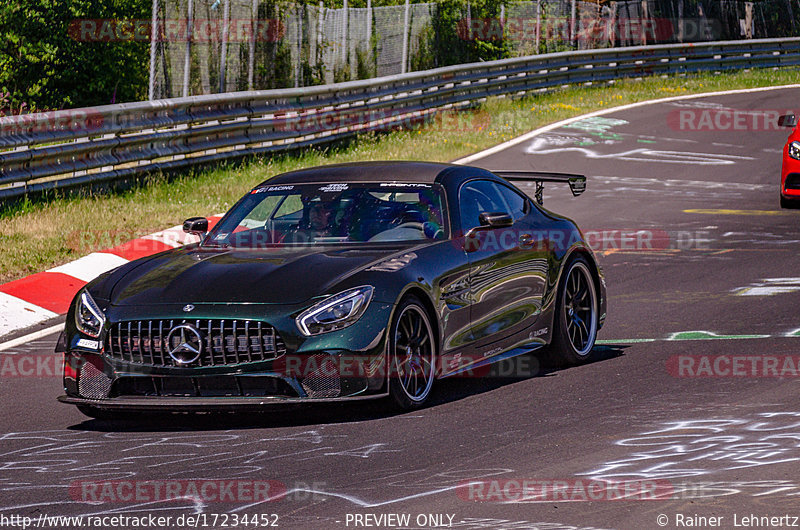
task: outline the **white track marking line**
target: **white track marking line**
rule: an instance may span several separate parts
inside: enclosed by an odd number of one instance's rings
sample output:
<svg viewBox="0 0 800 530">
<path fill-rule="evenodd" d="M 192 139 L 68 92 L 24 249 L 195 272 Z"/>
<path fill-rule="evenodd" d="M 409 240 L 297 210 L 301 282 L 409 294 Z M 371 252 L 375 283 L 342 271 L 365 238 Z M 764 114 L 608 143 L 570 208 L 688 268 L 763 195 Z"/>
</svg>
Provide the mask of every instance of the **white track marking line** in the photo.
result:
<svg viewBox="0 0 800 530">
<path fill-rule="evenodd" d="M 58 324 L 29 334 L 0 344 L 0 351 L 4 351 L 29 342 L 45 337 L 60 331 L 64 328 L 64 324 Z"/>
<path fill-rule="evenodd" d="M 567 119 L 536 129 L 513 139 L 479 152 L 456 160 L 450 163 L 457 164 L 468 164 L 472 162 L 499 152 L 526 141 L 536 136 L 565 126 L 590 117 L 601 116 L 638 107 L 689 99 L 767 91 L 796 88 L 800 88 L 800 84 L 793 84 L 779 86 L 732 90 L 677 96 L 638 102 L 600 110 Z"/>
</svg>

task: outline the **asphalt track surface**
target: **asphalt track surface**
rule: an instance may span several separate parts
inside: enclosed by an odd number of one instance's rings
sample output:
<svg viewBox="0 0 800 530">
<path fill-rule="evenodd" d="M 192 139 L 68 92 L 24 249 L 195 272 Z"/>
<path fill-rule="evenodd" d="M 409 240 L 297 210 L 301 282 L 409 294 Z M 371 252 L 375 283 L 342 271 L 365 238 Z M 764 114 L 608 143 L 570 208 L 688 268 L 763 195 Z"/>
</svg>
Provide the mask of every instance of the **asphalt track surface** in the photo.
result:
<svg viewBox="0 0 800 530">
<path fill-rule="evenodd" d="M 349 405 L 272 411 L 256 418 L 156 418 L 135 422 L 89 421 L 74 408 L 54 401 L 61 392 L 59 377 L 0 377 L 0 516 L 127 515 L 252 514 L 277 514 L 280 528 L 358 528 L 354 515 L 408 514 L 410 528 L 430 528 L 435 513 L 453 528 L 646 528 L 731 527 L 748 515 L 786 517 L 770 527 L 789 527 L 800 514 L 800 379 L 783 365 L 798 358 L 800 298 L 800 211 L 779 210 L 778 183 L 782 149 L 788 130 L 685 130 L 675 118 L 678 111 L 782 110 L 797 105 L 796 88 L 693 99 L 634 108 L 561 127 L 474 163 L 489 168 L 555 170 L 589 174 L 587 193 L 577 199 L 558 186 L 547 187 L 544 206 L 573 218 L 594 240 L 608 282 L 609 312 L 594 363 L 570 369 L 544 369 L 536 376 L 441 381 L 426 409 L 406 414 L 386 414 L 378 405 Z M 85 503 L 74 490 L 76 480 L 162 481 L 175 479 L 272 480 L 288 489 L 288 496 L 268 503 L 231 502 L 200 504 L 190 501 Z M 655 481 L 660 499 L 632 493 L 622 500 L 610 490 L 584 501 L 580 481 L 624 480 Z M 777 358 L 781 376 L 747 373 L 750 368 L 714 361 L 720 354 Z M 561 493 L 525 497 L 497 490 L 512 480 L 568 483 Z M 4 357 L 52 354 L 55 335 L 4 351 Z M 685 356 L 707 356 L 711 372 L 675 366 Z M 224 520 L 207 518 L 197 527 L 222 528 Z M 639 241 L 613 230 L 646 234 Z M 463 487 L 485 479 L 484 491 Z M 359 519 L 376 527 L 377 519 Z"/>
</svg>

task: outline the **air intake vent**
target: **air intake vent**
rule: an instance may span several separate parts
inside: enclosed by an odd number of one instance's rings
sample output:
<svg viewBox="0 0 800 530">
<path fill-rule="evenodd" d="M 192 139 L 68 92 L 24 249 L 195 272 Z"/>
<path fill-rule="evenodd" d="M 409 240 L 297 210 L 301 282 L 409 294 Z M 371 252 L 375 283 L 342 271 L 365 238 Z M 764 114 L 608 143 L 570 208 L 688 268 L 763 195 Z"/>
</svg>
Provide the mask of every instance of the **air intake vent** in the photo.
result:
<svg viewBox="0 0 800 530">
<path fill-rule="evenodd" d="M 320 354 L 309 357 L 308 366 L 317 366 L 314 370 L 310 371 L 303 380 L 301 385 L 309 397 L 314 398 L 331 398 L 340 396 L 341 392 L 341 380 L 335 363 L 331 355 L 325 354 Z"/>
<path fill-rule="evenodd" d="M 89 362 L 85 362 L 82 367 L 78 378 L 79 393 L 81 397 L 92 399 L 102 399 L 107 398 L 113 381 L 101 371 Z"/>
<path fill-rule="evenodd" d="M 784 187 L 786 189 L 791 189 L 795 190 L 800 189 L 800 173 L 791 173 L 786 176 Z"/>
</svg>

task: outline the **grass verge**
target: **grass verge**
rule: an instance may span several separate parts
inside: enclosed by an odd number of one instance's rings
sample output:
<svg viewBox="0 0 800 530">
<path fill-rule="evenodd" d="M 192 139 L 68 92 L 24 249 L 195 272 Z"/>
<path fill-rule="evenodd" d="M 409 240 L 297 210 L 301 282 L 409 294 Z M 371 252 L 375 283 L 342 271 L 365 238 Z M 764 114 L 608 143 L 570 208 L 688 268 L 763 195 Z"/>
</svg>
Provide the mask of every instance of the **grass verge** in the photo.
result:
<svg viewBox="0 0 800 530">
<path fill-rule="evenodd" d="M 449 161 L 492 146 L 546 124 L 596 110 L 650 99 L 739 88 L 751 88 L 795 83 L 797 78 L 797 69 L 784 69 L 619 81 L 611 85 L 575 87 L 533 95 L 521 99 L 493 98 L 477 109 L 449 115 L 414 129 L 360 136 L 347 144 L 249 160 L 245 162 L 189 171 L 177 177 L 150 176 L 127 191 L 101 195 L 57 197 L 39 201 L 26 201 L 0 208 L 0 284 L 79 258 L 93 251 L 111 247 L 132 239 L 178 224 L 186 217 L 224 212 L 254 185 L 278 173 L 321 164 L 383 159 Z"/>
</svg>

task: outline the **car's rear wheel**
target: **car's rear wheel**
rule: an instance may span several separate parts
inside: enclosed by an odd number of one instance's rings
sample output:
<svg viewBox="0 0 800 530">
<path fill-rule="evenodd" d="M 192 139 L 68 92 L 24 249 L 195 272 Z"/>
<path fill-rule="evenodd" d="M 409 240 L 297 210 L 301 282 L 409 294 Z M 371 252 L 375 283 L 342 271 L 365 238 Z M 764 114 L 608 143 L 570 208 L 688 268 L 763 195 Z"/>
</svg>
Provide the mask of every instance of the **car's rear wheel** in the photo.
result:
<svg viewBox="0 0 800 530">
<path fill-rule="evenodd" d="M 598 329 L 598 298 L 594 278 L 589 265 L 584 257 L 576 257 L 568 263 L 559 285 L 552 341 L 549 347 L 549 353 L 553 360 L 560 364 L 573 365 L 581 364 L 590 360 Z"/>
<path fill-rule="evenodd" d="M 436 356 L 436 343 L 428 313 L 420 301 L 412 296 L 404 299 L 400 304 L 392 321 L 389 339 L 389 392 L 392 403 L 403 411 L 422 406 L 430 394 L 435 376 Z"/>
</svg>

